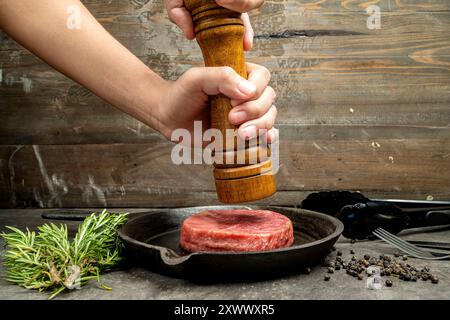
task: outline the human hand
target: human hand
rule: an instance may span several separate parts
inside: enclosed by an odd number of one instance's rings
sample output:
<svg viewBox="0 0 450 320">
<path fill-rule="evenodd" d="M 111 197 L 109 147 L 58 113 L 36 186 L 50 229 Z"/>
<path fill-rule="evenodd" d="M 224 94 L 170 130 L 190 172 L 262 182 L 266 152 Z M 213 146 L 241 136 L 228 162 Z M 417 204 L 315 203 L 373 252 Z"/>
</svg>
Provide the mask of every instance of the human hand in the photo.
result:
<svg viewBox="0 0 450 320">
<path fill-rule="evenodd" d="M 242 19 L 244 23 L 245 30 L 244 39 L 244 49 L 249 52 L 253 46 L 253 42 L 254 32 L 247 12 L 260 7 L 264 2 L 264 0 L 216 0 L 216 3 L 228 9 L 242 13 Z M 186 38 L 190 40 L 195 38 L 193 23 L 191 15 L 184 5 L 184 0 L 165 0 L 165 4 L 170 20 L 177 25 L 183 32 Z"/>
<path fill-rule="evenodd" d="M 229 114 L 229 123 L 239 127 L 238 132 L 242 139 L 254 138 L 259 134 L 258 129 L 267 129 L 267 142 L 275 141 L 278 137 L 278 130 L 273 127 L 277 114 L 277 108 L 273 105 L 276 95 L 272 87 L 268 86 L 270 79 L 270 73 L 266 68 L 252 63 L 247 63 L 248 81 L 241 77 L 230 67 L 193 68 L 184 73 L 176 82 L 170 82 L 162 89 L 161 96 L 158 106 L 158 115 L 159 123 L 158 130 L 170 140 L 173 131 L 180 128 L 186 128 L 193 136 L 194 130 L 194 121 L 202 121 L 204 131 L 210 128 L 210 118 L 209 95 L 223 94 L 230 98 L 233 108 Z"/>
</svg>

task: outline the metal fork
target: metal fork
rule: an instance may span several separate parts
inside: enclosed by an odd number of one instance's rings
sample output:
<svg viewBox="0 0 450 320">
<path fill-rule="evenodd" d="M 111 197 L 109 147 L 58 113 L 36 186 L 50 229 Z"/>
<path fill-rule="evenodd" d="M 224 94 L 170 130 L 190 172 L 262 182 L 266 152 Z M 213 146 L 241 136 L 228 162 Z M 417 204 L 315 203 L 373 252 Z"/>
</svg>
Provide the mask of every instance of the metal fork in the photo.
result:
<svg viewBox="0 0 450 320">
<path fill-rule="evenodd" d="M 430 260 L 441 260 L 450 259 L 450 255 L 446 254 L 436 253 L 432 253 L 428 251 L 422 249 L 394 235 L 387 231 L 382 228 L 378 228 L 372 233 L 377 237 L 404 252 L 409 256 L 421 259 Z"/>
</svg>

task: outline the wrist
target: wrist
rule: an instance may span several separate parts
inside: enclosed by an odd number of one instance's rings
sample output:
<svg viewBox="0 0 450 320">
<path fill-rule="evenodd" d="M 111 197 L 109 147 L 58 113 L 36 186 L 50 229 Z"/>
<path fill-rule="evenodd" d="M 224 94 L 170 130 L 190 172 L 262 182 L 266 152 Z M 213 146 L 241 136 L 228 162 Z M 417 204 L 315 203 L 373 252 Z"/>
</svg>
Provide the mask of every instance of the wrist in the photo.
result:
<svg viewBox="0 0 450 320">
<path fill-rule="evenodd" d="M 124 111 L 145 124 L 164 135 L 166 135 L 166 130 L 164 124 L 163 126 L 161 107 L 163 98 L 168 89 L 170 82 L 165 80 L 161 77 L 149 69 L 148 68 L 140 77 L 136 77 L 137 81 L 135 85 L 130 85 L 130 92 L 129 90 L 130 99 Z"/>
<path fill-rule="evenodd" d="M 168 113 L 168 106 L 170 103 L 170 92 L 174 81 L 164 80 L 164 83 L 161 83 L 158 87 L 157 93 L 154 98 L 155 104 L 154 108 L 155 112 L 154 119 L 157 123 L 154 128 L 162 134 L 166 138 L 170 141 L 173 129 L 171 126 L 172 122 Z"/>
</svg>

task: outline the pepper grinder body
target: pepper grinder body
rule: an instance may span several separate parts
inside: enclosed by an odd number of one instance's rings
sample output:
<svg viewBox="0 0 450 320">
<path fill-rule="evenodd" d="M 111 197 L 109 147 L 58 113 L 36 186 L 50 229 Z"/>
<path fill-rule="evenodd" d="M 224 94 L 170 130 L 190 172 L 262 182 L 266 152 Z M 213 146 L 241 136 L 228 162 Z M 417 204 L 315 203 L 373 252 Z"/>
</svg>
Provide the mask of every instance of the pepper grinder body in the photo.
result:
<svg viewBox="0 0 450 320">
<path fill-rule="evenodd" d="M 239 203 L 259 200 L 273 195 L 276 191 L 275 182 L 269 148 L 266 143 L 260 143 L 257 139 L 250 141 L 242 142 L 237 134 L 237 128 L 229 123 L 228 116 L 232 108 L 229 98 L 223 95 L 217 95 L 210 98 L 211 114 L 211 127 L 220 130 L 222 134 L 224 147 L 220 150 L 215 150 L 214 158 L 222 160 L 214 163 L 214 173 L 216 188 L 219 200 L 224 203 Z M 185 5 L 192 15 L 197 41 L 202 51 L 206 67 L 214 67 L 229 66 L 245 79 L 247 74 L 243 44 L 244 26 L 239 13 L 223 8 L 216 4 L 214 0 L 185 0 Z"/>
</svg>

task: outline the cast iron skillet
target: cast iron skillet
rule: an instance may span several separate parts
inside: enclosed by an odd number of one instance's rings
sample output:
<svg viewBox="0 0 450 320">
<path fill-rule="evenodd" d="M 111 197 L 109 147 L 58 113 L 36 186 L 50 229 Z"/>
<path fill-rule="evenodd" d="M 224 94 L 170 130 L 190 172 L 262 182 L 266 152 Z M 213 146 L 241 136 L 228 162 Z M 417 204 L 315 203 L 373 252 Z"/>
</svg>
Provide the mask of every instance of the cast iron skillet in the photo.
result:
<svg viewBox="0 0 450 320">
<path fill-rule="evenodd" d="M 127 254 L 130 258 L 156 272 L 170 276 L 204 282 L 228 281 L 233 280 L 254 280 L 271 278 L 291 273 L 303 271 L 305 267 L 311 267 L 322 262 L 343 231 L 343 224 L 335 218 L 323 214 L 305 210 L 290 208 L 259 206 L 209 206 L 188 208 L 167 209 L 156 212 L 140 214 L 136 217 L 130 219 L 119 231 L 119 236 L 124 242 Z M 189 216 L 204 210 L 213 210 L 215 209 L 263 209 L 275 211 L 290 218 L 294 225 L 295 242 L 292 247 L 262 252 L 236 253 L 188 253 L 179 248 L 179 235 L 182 222 Z"/>
</svg>

